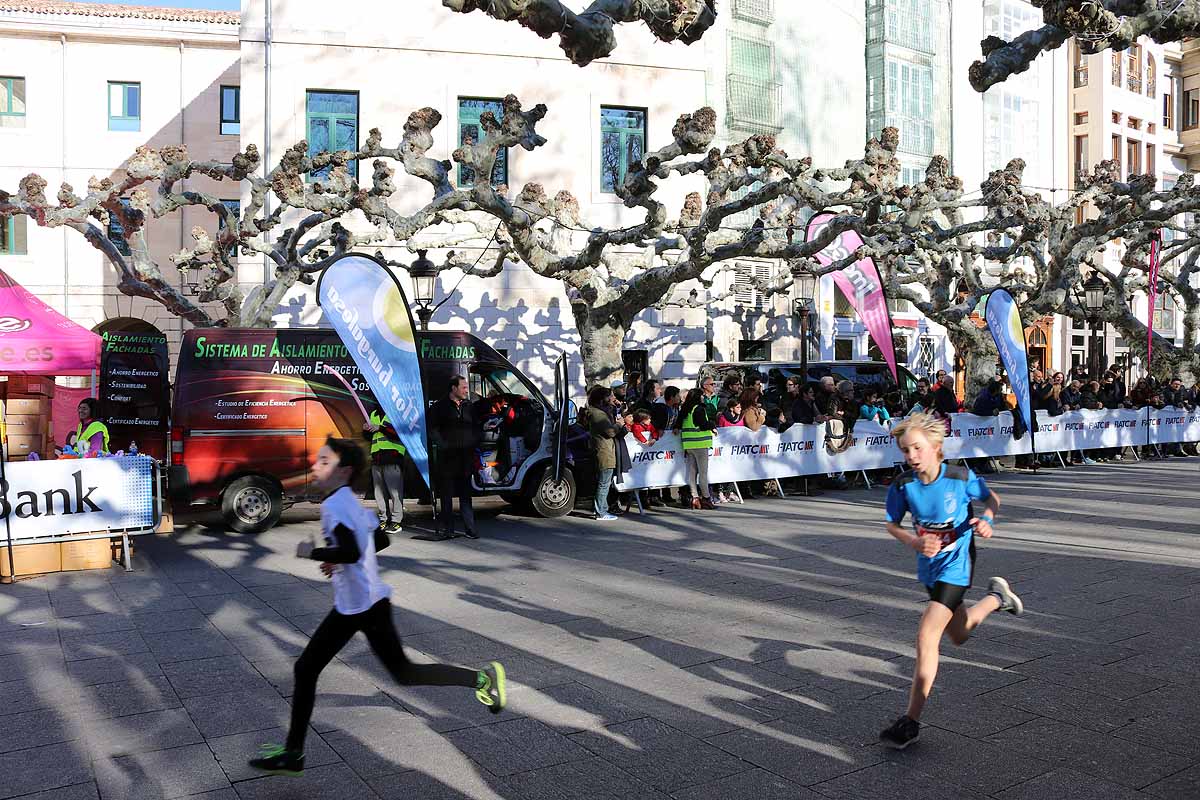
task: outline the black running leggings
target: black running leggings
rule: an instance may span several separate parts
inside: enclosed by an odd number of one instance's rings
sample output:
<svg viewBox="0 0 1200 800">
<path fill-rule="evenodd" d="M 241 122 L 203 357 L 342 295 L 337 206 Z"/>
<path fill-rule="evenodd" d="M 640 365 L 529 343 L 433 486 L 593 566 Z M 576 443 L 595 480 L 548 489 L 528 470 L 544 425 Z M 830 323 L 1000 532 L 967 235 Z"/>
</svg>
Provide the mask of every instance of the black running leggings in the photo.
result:
<svg viewBox="0 0 1200 800">
<path fill-rule="evenodd" d="M 317 681 L 320 673 L 357 632 L 363 631 L 372 649 L 398 683 L 405 686 L 417 685 L 477 687 L 478 672 L 472 670 L 440 664 L 425 665 L 409 662 L 393 623 L 390 600 L 382 599 L 365 612 L 353 615 L 344 615 L 333 609 L 319 626 L 294 666 L 295 680 L 290 728 L 286 746 L 291 751 L 302 752 L 309 722 L 313 711 Z"/>
</svg>

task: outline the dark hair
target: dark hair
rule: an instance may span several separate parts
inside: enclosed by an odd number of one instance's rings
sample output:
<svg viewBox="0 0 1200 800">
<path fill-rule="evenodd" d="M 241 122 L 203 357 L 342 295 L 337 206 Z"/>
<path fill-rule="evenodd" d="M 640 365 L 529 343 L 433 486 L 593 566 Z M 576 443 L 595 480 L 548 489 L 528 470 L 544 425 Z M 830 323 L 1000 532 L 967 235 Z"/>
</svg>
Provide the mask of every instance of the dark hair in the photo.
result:
<svg viewBox="0 0 1200 800">
<path fill-rule="evenodd" d="M 449 380 L 448 386 L 448 390 L 452 390 L 456 388 L 460 383 L 466 380 L 465 376 L 459 375 L 453 375 Z"/>
<path fill-rule="evenodd" d="M 726 389 L 730 388 L 735 384 L 743 385 L 743 379 L 740 373 L 735 371 L 731 373 L 724 378 L 723 384 Z"/>
<path fill-rule="evenodd" d="M 871 386 L 866 386 L 862 392 L 862 397 L 864 402 L 872 397 L 879 399 L 881 398 L 881 393 L 879 389 Z"/>
<path fill-rule="evenodd" d="M 743 390 L 738 399 L 744 410 L 749 407 L 757 405 L 762 393 L 756 389 L 749 388 Z"/>
<path fill-rule="evenodd" d="M 665 386 L 663 398 L 668 401 L 671 400 L 680 393 L 679 387 L 673 385 Z"/>
<path fill-rule="evenodd" d="M 652 401 L 654 400 L 653 396 L 654 388 L 662 382 L 654 378 L 644 382 L 642 386 L 642 398 L 646 400 Z"/>
<path fill-rule="evenodd" d="M 92 419 L 99 419 L 100 405 L 98 399 L 94 397 L 88 397 L 83 399 L 79 403 L 80 406 L 86 406 L 88 410 L 88 416 Z"/>
<path fill-rule="evenodd" d="M 684 421 L 689 413 L 696 407 L 701 404 L 703 395 L 702 390 L 698 388 L 691 388 L 688 392 L 677 416 L 673 428 L 676 430 L 681 430 Z"/>
<path fill-rule="evenodd" d="M 588 393 L 588 405 L 599 408 L 609 395 L 612 394 L 612 390 L 606 387 L 600 386 L 596 386 Z"/>
<path fill-rule="evenodd" d="M 650 420 L 650 415 L 648 411 L 641 409 L 633 412 L 633 417 L 636 422 L 641 422 Z"/>
<path fill-rule="evenodd" d="M 339 467 L 348 467 L 351 472 L 348 484 L 354 484 L 365 467 L 366 460 L 362 449 L 357 442 L 353 440 L 328 436 L 324 445 L 330 448 L 337 457 Z"/>
</svg>

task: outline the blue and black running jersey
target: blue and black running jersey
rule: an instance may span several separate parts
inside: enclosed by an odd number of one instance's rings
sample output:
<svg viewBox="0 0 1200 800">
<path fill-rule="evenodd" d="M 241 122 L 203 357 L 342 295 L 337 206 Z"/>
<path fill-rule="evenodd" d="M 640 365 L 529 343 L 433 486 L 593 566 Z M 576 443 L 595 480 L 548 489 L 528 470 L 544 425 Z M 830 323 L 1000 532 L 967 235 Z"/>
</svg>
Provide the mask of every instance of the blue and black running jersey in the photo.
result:
<svg viewBox="0 0 1200 800">
<path fill-rule="evenodd" d="M 937 480 L 924 485 L 913 471 L 906 471 L 891 484 L 886 503 L 886 517 L 889 522 L 901 525 L 908 514 L 912 514 L 914 527 L 918 535 L 932 533 L 942 537 L 943 549 L 932 557 L 917 555 L 918 580 L 929 588 L 938 581 L 963 586 L 971 584 L 970 541 L 973 534 L 969 521 L 973 517 L 972 500 L 985 501 L 991 494 L 984 480 L 966 467 L 943 464 Z"/>
</svg>

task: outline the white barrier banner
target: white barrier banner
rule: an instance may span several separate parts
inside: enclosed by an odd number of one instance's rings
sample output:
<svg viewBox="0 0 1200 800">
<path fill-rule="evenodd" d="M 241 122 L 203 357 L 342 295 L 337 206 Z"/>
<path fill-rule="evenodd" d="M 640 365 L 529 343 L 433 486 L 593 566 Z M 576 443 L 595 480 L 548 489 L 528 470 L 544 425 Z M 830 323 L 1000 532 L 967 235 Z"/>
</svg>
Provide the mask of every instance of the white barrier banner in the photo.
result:
<svg viewBox="0 0 1200 800">
<path fill-rule="evenodd" d="M 1148 414 L 1144 410 L 1139 412 L 1143 425 L 1142 438 L 1145 438 L 1145 425 L 1150 427 L 1151 442 L 1158 443 L 1200 442 L 1200 410 L 1188 410 L 1170 407 L 1159 410 L 1150 409 Z"/>
<path fill-rule="evenodd" d="M 991 457 L 1030 454 L 1035 443 L 1039 454 L 1176 442 L 1200 442 L 1200 410 L 1189 411 L 1169 408 L 1161 410 L 1132 409 L 1071 411 L 1054 417 L 1038 414 L 1039 431 L 1033 444 L 1028 434 L 1015 441 L 1012 435 L 1013 415 L 1008 411 L 992 418 L 959 413 L 951 416 L 951 428 L 943 448 L 947 459 Z M 709 483 L 722 483 L 887 468 L 904 460 L 890 432 L 878 423 L 859 421 L 853 428 L 853 446 L 835 456 L 825 450 L 825 425 L 794 425 L 781 434 L 765 427 L 756 432 L 740 426 L 716 430 L 709 460 Z M 670 432 L 652 446 L 644 446 L 631 436 L 626 439 L 633 469 L 623 475 L 618 490 L 686 485 L 686 465 L 678 435 Z"/>
<path fill-rule="evenodd" d="M 4 464 L 5 479 L 0 486 L 0 545 L 6 543 L 10 533 L 13 540 L 51 539 L 72 534 L 98 532 L 109 530 L 152 530 L 158 525 L 161 508 L 156 496 L 155 462 L 146 456 L 14 462 Z"/>
<path fill-rule="evenodd" d="M 995 416 L 984 417 L 971 414 L 951 414 L 951 429 L 942 448 L 947 459 L 994 457 L 1031 453 L 1030 437 L 1026 435 L 1019 441 L 1013 439 L 1012 432 L 1014 417 L 1012 413 L 1007 411 Z"/>
</svg>

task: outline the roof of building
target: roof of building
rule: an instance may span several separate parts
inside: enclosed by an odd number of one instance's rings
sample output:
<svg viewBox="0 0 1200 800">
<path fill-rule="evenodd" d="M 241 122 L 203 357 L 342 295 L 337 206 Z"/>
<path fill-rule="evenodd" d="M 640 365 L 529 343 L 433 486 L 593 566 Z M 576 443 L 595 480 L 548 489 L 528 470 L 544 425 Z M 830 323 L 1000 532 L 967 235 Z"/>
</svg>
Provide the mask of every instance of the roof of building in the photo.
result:
<svg viewBox="0 0 1200 800">
<path fill-rule="evenodd" d="M 82 16 L 225 24 L 240 25 L 240 12 L 197 9 L 188 9 L 97 3 L 69 2 L 65 0 L 0 0 L 0 11 L 53 15 L 77 15 Z"/>
</svg>

